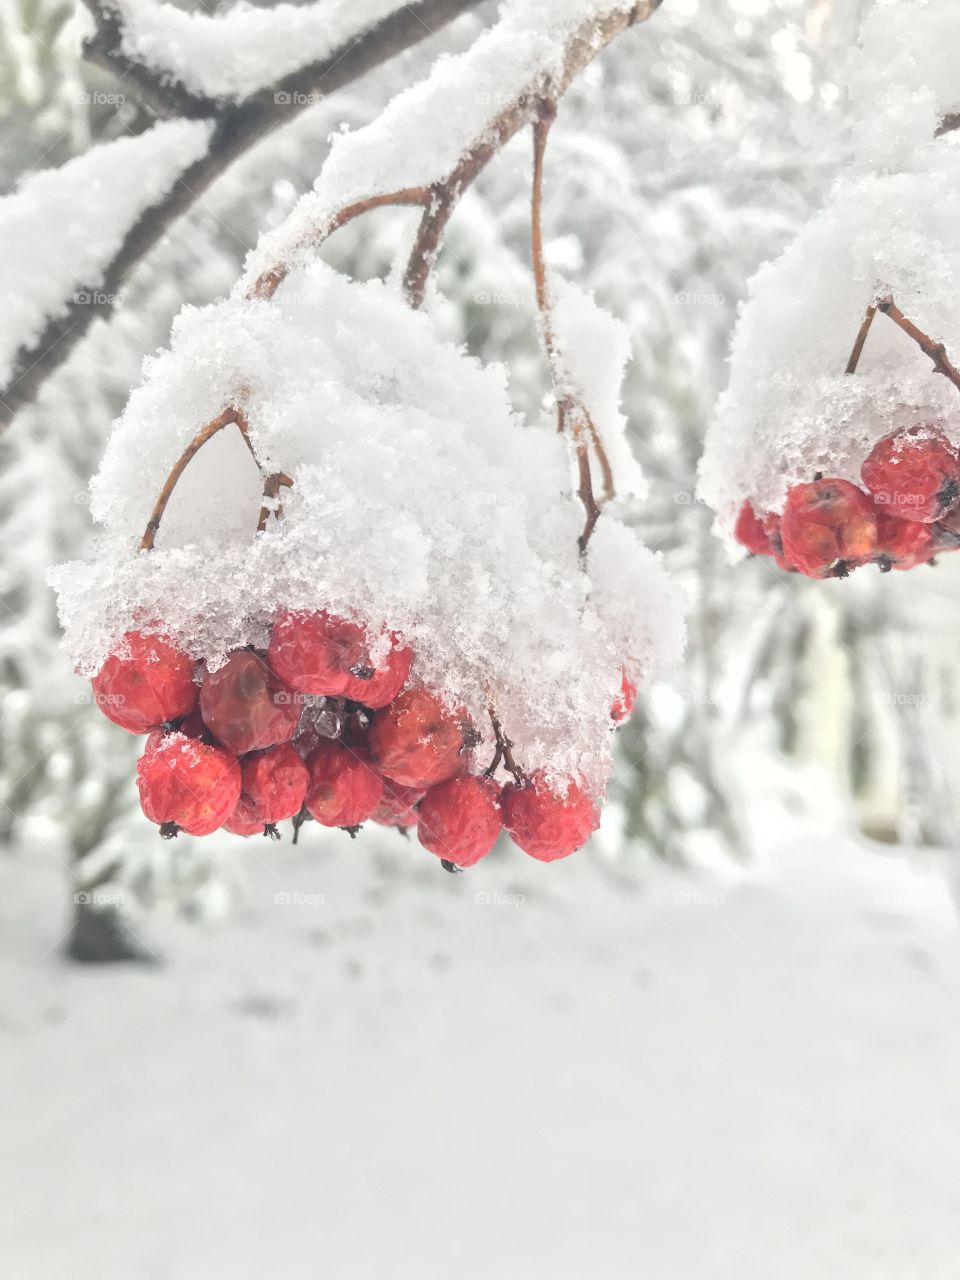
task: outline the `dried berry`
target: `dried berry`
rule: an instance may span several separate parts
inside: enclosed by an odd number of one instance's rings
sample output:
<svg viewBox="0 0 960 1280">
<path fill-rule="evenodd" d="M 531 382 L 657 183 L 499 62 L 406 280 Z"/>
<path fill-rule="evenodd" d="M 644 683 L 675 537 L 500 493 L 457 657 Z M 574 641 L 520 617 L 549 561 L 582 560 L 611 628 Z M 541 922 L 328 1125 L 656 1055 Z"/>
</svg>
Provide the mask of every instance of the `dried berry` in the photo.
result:
<svg viewBox="0 0 960 1280">
<path fill-rule="evenodd" d="M 789 563 L 810 577 L 846 576 L 850 569 L 873 559 L 877 543 L 877 527 L 876 514 L 869 496 L 846 480 L 830 478 L 797 485 L 790 489 L 780 524 L 783 553 Z"/>
<path fill-rule="evenodd" d="M 492 849 L 503 826 L 499 784 L 484 776 L 462 776 L 450 779 L 428 790 L 422 801 L 419 812 L 418 836 L 422 846 L 440 858 L 462 867 L 473 866 Z"/>
<path fill-rule="evenodd" d="M 95 700 L 108 719 L 133 733 L 147 733 L 155 727 L 187 716 L 197 706 L 198 688 L 194 680 L 194 663 L 189 657 L 158 636 L 132 632 L 125 635 L 120 649 L 109 657 L 92 683 Z"/>
<path fill-rule="evenodd" d="M 890 515 L 905 521 L 928 523 L 940 520 L 960 502 L 960 459 L 955 448 L 938 428 L 928 425 L 918 425 L 899 430 L 881 439 L 874 447 L 862 466 L 861 477 L 876 505 Z"/>
<path fill-rule="evenodd" d="M 232 653 L 223 667 L 205 677 L 200 693 L 200 707 L 204 723 L 218 741 L 237 755 L 263 749 L 292 739 L 296 734 L 300 717 L 300 700 L 290 688 L 280 680 L 261 657 L 248 649 Z"/>
<path fill-rule="evenodd" d="M 599 824 L 599 810 L 596 803 L 574 779 L 552 782 L 543 770 L 538 770 L 520 784 L 510 783 L 503 789 L 502 798 L 504 825 L 514 842 L 525 852 L 541 861 L 551 861 L 570 855 L 582 846 Z"/>
<path fill-rule="evenodd" d="M 241 768 L 235 757 L 217 747 L 175 733 L 166 735 L 157 745 L 148 747 L 138 761 L 138 786 L 142 808 L 146 816 L 161 827 L 161 834 L 169 836 L 182 831 L 198 836 L 210 834 L 221 826 L 233 813 L 241 792 Z"/>
<path fill-rule="evenodd" d="M 374 715 L 369 737 L 370 752 L 381 772 L 392 780 L 405 786 L 426 788 L 461 772 L 465 765 L 463 754 L 466 738 L 464 713 L 451 710 L 435 692 L 423 686 L 416 686 L 401 693 L 391 704 Z"/>
<path fill-rule="evenodd" d="M 327 741 L 320 744 L 307 760 L 309 780 L 305 804 L 312 817 L 324 826 L 355 828 L 371 817 L 383 797 L 383 779 L 364 750 L 348 748 L 337 743 Z"/>
</svg>

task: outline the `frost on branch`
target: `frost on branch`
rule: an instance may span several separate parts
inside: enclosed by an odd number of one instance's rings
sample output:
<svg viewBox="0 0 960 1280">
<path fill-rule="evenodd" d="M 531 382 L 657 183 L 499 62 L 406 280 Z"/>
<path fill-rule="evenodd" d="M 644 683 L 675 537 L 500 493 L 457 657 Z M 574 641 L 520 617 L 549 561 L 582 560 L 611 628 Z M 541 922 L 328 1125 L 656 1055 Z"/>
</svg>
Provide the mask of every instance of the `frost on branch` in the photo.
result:
<svg viewBox="0 0 960 1280">
<path fill-rule="evenodd" d="M 185 10 L 154 0 L 117 0 L 115 6 L 121 18 L 122 50 L 129 57 L 182 82 L 193 94 L 212 99 L 242 100 L 309 63 L 325 59 L 361 31 L 401 7 L 396 0 L 326 0 L 303 6 L 282 3 L 264 9 L 240 2 L 225 12 L 213 14 Z"/>
<path fill-rule="evenodd" d="M 182 173 L 206 151 L 212 125 L 204 121 L 160 122 L 143 135 L 115 140 L 95 148 L 55 170 L 42 171 L 28 178 L 16 192 L 0 201 L 0 276 L 4 281 L 6 297 L 0 317 L 0 386 L 13 374 L 18 349 L 34 345 L 49 320 L 66 316 L 71 301 L 96 305 L 98 287 L 123 238 L 142 212 L 166 193 Z"/>
<path fill-rule="evenodd" d="M 845 373 L 867 306 L 889 299 L 934 343 L 943 342 L 955 366 L 960 350 L 960 252 L 956 232 L 960 210 L 960 154 L 954 133 L 934 140 L 935 125 L 960 92 L 944 71 L 943 48 L 960 37 L 956 7 L 945 0 L 877 7 L 866 23 L 854 86 L 863 123 L 875 116 L 878 132 L 857 134 L 855 159 L 826 205 L 777 260 L 755 275 L 733 338 L 728 385 L 719 402 L 701 463 L 700 495 L 718 512 L 720 529 L 729 534 L 745 500 L 758 512 L 781 512 L 790 486 L 811 481 L 818 472 L 860 485 L 863 462 L 881 437 L 915 425 L 939 431 L 960 448 L 960 390 L 934 370 L 930 355 L 881 312 L 872 322 L 854 373 Z M 903 104 L 924 102 L 922 148 L 916 149 L 918 115 Z"/>
<path fill-rule="evenodd" d="M 265 643 L 268 625 L 279 606 L 326 609 L 398 630 L 416 653 L 415 674 L 467 708 L 491 747 L 486 710 L 491 697 L 524 765 L 580 774 L 599 787 L 610 769 L 610 704 L 619 690 L 623 658 L 644 678 L 677 656 L 681 626 L 678 596 L 655 557 L 609 515 L 598 524 L 585 574 L 576 551 L 582 513 L 573 494 L 567 447 L 551 426 L 525 425 L 509 409 L 503 369 L 482 366 L 437 339 L 427 317 L 411 311 L 381 283 L 354 284 L 317 262 L 286 279 L 270 301 L 235 298 L 201 311 L 186 309 L 175 325 L 171 350 L 155 358 L 118 423 L 93 488 L 92 513 L 104 529 L 94 563 L 64 565 L 54 574 L 69 651 L 81 671 L 94 673 L 122 634 L 135 627 L 160 628 L 181 647 L 215 667 L 237 646 Z M 177 487 L 152 552 L 138 552 L 138 539 L 173 463 L 201 426 L 240 399 L 264 470 L 282 469 L 294 482 L 283 494 L 283 514 L 255 535 L 262 480 L 237 432 L 224 431 L 196 456 Z"/>
</svg>

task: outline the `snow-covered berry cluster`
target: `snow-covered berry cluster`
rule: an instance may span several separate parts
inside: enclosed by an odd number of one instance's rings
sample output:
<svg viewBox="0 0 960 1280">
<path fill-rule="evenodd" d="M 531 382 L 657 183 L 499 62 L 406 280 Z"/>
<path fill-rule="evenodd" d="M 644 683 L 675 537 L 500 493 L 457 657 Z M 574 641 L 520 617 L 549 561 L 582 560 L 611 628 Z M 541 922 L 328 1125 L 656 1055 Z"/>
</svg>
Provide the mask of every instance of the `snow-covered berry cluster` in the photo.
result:
<svg viewBox="0 0 960 1280">
<path fill-rule="evenodd" d="M 417 830 L 421 844 L 450 866 L 470 867 L 490 852 L 504 827 L 522 851 L 544 862 L 564 857 L 579 849 L 599 823 L 599 797 L 579 778 L 559 777 L 542 767 L 526 775 L 517 765 L 494 711 L 490 712 L 496 751 L 489 767 L 477 758 L 484 734 L 464 708 L 452 705 L 415 675 L 414 651 L 396 634 L 382 629 L 372 640 L 363 625 L 330 613 L 286 610 L 274 618 L 267 649 L 239 648 L 216 671 L 196 662 L 161 635 L 129 632 L 92 681 L 96 702 L 110 720 L 131 732 L 147 735 L 137 777 L 142 809 L 164 836 L 210 834 L 220 829 L 239 835 L 278 835 L 277 823 L 293 818 L 295 830 L 306 819 L 354 833 L 366 821 Z M 630 714 L 636 690 L 625 671 L 621 692 L 610 711 L 612 726 Z M 495 775 L 502 765 L 512 776 L 505 786 Z"/>
<path fill-rule="evenodd" d="M 861 466 L 862 489 L 844 478 L 817 475 L 809 482 L 790 487 L 782 513 L 757 513 L 749 500 L 742 505 L 733 531 L 738 542 L 754 555 L 771 555 L 782 568 L 814 578 L 844 577 L 859 566 L 874 563 L 884 572 L 930 563 L 937 553 L 960 548 L 960 455 L 940 428 L 932 424 L 921 424 L 895 430 L 878 441 Z"/>
</svg>

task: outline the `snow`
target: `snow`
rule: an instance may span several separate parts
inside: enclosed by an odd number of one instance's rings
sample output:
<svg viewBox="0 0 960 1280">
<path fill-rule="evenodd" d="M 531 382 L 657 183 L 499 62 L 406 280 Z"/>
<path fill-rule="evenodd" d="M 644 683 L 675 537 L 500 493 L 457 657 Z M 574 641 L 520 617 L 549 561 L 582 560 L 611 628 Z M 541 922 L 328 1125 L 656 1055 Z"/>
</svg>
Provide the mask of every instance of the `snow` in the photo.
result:
<svg viewBox="0 0 960 1280">
<path fill-rule="evenodd" d="M 175 324 L 171 349 L 148 362 L 147 375 L 118 422 L 92 489 L 91 514 L 106 530 L 89 565 L 65 564 L 54 575 L 69 654 L 81 672 L 95 673 L 123 633 L 147 621 L 214 668 L 239 644 L 264 643 L 271 616 L 280 608 L 324 608 L 402 633 L 417 655 L 415 674 L 470 711 L 491 745 L 486 710 L 491 694 L 525 765 L 581 775 L 600 788 L 610 770 L 610 706 L 619 688 L 623 661 L 646 680 L 678 658 L 682 640 L 682 600 L 656 557 L 610 515 L 602 518 L 584 574 L 576 549 L 584 513 L 573 493 L 569 451 L 551 421 L 527 426 L 509 408 L 504 368 L 483 366 L 437 338 L 428 315 L 410 312 L 397 292 L 377 281 L 359 285 L 319 262 L 286 280 L 271 302 L 235 297 L 203 310 L 186 309 Z M 254 445 L 267 470 L 282 468 L 295 482 L 284 494 L 284 515 L 256 536 L 261 479 L 235 428 L 201 451 L 178 486 L 152 552 L 138 552 L 139 537 L 172 464 L 200 427 L 238 397 L 241 387 Z"/>
<path fill-rule="evenodd" d="M 513 104 L 525 103 L 532 113 L 538 96 L 565 77 L 568 49 L 578 30 L 631 11 L 636 5 L 621 0 L 508 0 L 496 25 L 478 37 L 464 54 L 438 57 L 428 77 L 397 95 L 373 123 L 358 131 L 337 136 L 314 190 L 302 198 L 282 227 L 262 239 L 247 261 L 247 284 L 280 261 L 293 267 L 304 258 L 303 245 L 342 208 L 356 200 L 405 188 L 442 182 L 472 148 L 489 140 L 493 120 Z"/>
<path fill-rule="evenodd" d="M 10 381 L 19 347 L 32 347 L 50 320 L 66 316 L 71 303 L 101 304 L 112 302 L 99 291 L 106 270 L 128 231 L 144 210 L 164 196 L 183 172 L 206 152 L 212 125 L 206 121 L 163 121 L 139 136 L 120 138 L 95 147 L 55 170 L 40 171 L 27 177 L 15 192 L 0 200 L 0 277 L 4 279 L 5 301 L 0 317 L 0 386 Z"/>
<path fill-rule="evenodd" d="M 157 972 L 66 969 L 57 954 L 63 873 L 48 852 L 0 860 L 0 961 L 5 995 L 0 1023 L 6 1092 L 18 1101 L 5 1117 L 3 1273 L 38 1280 L 311 1278 L 321 1269 L 345 1280 L 381 1275 L 492 1277 L 668 1276 L 677 1280 L 947 1278 L 955 1272 L 957 1192 L 949 1173 L 960 1134 L 958 1101 L 960 954 L 948 892 L 933 867 L 767 816 L 764 853 L 756 867 L 687 877 L 636 860 L 576 859 L 559 869 L 493 857 L 467 875 L 444 877 L 395 834 L 362 851 L 343 834 L 308 832 L 302 847 L 265 846 L 250 862 L 245 904 L 226 924 L 201 926 L 156 916 L 135 926 L 167 963 Z"/>
<path fill-rule="evenodd" d="M 218 14 L 185 10 L 154 0 L 114 0 L 122 19 L 122 52 L 180 82 L 197 95 L 210 98 L 241 100 L 277 82 L 306 65 L 326 59 L 367 29 L 400 7 L 396 0 L 322 0 L 310 5 L 277 4 L 266 9 L 241 2 Z M 418 0 L 406 7 L 416 8 Z"/>
<path fill-rule="evenodd" d="M 960 39 L 956 7 L 939 0 L 879 7 L 865 23 L 862 48 L 854 64 L 852 90 L 859 118 L 852 158 L 825 205 L 778 258 L 754 275 L 732 339 L 729 378 L 710 426 L 700 467 L 700 495 L 718 512 L 719 526 L 729 537 L 740 504 L 749 498 L 757 511 L 781 511 L 788 487 L 821 472 L 859 483 L 861 463 L 879 438 L 904 425 L 934 424 L 960 447 L 960 408 L 955 387 L 934 372 L 929 358 L 884 315 L 876 316 L 855 376 L 843 372 L 867 305 L 891 294 L 902 311 L 935 341 L 943 341 L 955 364 L 960 352 L 960 256 L 954 232 L 960 209 L 960 147 L 953 135 L 933 140 L 940 115 L 956 101 L 941 64 L 948 42 Z"/>
</svg>

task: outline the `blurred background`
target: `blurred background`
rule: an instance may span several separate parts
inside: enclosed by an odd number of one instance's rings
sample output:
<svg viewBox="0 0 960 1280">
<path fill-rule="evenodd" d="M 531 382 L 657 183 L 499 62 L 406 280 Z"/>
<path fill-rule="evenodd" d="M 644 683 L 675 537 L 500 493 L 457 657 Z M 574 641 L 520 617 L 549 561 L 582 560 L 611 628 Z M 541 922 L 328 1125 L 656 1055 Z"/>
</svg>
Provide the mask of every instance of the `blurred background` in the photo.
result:
<svg viewBox="0 0 960 1280">
<path fill-rule="evenodd" d="M 307 829 L 297 850 L 234 839 L 160 841 L 140 813 L 133 779 L 138 744 L 102 718 L 61 651 L 47 566 L 84 555 L 92 535 L 86 485 L 145 355 L 164 345 L 175 313 L 224 295 L 261 230 L 278 224 L 321 169 L 332 131 L 363 125 L 440 53 L 465 47 L 494 12 L 489 5 L 278 129 L 224 174 L 127 277 L 118 314 L 97 323 L 0 441 L 0 946 L 12 989 L 0 1031 L 17 1041 L 10 1086 L 33 1091 L 15 1156 L 28 1189 L 3 1271 L 18 1276 L 207 1276 L 226 1257 L 230 1276 L 313 1275 L 324 1253 L 334 1276 L 365 1276 L 397 1257 L 393 1274 L 518 1276 L 572 1274 L 600 1256 L 611 1276 L 644 1261 L 655 1275 L 942 1276 L 952 1241 L 925 1182 L 944 1131 L 938 1082 L 958 1056 L 943 1027 L 960 975 L 929 939 L 953 931 L 945 889 L 914 879 L 955 844 L 959 659 L 953 642 L 960 564 L 818 584 L 781 574 L 769 560 L 731 563 L 694 491 L 700 444 L 724 376 L 726 347 L 747 280 L 819 206 L 847 155 L 844 69 L 863 7 L 855 0 L 668 0 L 654 19 L 614 43 L 565 96 L 547 153 L 546 255 L 631 327 L 634 352 L 624 404 L 651 493 L 634 519 L 689 594 L 689 648 L 684 668 L 645 692 L 625 730 L 605 826 L 588 850 L 550 873 L 496 850 L 483 877 L 450 877 L 391 830 L 347 837 Z M 428 305 L 444 335 L 507 367 L 517 407 L 535 410 L 547 392 L 528 263 L 530 139 L 521 136 L 478 179 L 453 218 Z M 27 175 L 153 123 L 147 106 L 81 58 L 77 8 L 60 0 L 0 0 L 0 197 Z M 327 260 L 359 278 L 388 274 L 405 261 L 417 215 L 384 210 L 349 226 L 325 246 Z M 126 1201 L 115 1174 L 132 1133 L 152 1170 L 145 1200 Z M 690 1236 L 687 1206 L 718 1248 L 715 1267 Z M 932 965 L 942 976 L 941 1002 L 908 986 Z M 913 1137 L 889 1128 L 906 1093 L 913 1093 Z M 821 1232 L 783 1206 L 813 1193 Z M 913 1218 L 888 1218 L 909 1173 Z M 58 1198 L 59 1233 L 45 1237 L 44 1193 Z M 736 1226 L 744 1197 L 767 1219 Z M 853 970 L 862 986 L 838 995 L 834 977 Z M 132 959 L 144 966 L 78 966 L 76 960 Z M 275 1163 L 279 1189 L 261 1183 L 260 1159 Z M 680 912 L 699 897 L 728 912 Z M 382 1242 L 365 1238 L 374 1214 L 385 1224 Z M 263 1213 L 265 1235 L 233 1213 Z M 201 1208 L 189 1188 L 220 1188 Z M 311 1220 L 329 1233 L 311 1254 Z M 396 1176 L 413 1169 L 426 1199 Z M 77 1109 L 82 1133 L 60 1145 Z"/>
</svg>

